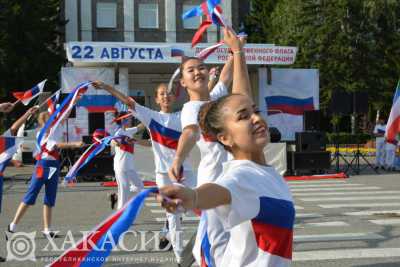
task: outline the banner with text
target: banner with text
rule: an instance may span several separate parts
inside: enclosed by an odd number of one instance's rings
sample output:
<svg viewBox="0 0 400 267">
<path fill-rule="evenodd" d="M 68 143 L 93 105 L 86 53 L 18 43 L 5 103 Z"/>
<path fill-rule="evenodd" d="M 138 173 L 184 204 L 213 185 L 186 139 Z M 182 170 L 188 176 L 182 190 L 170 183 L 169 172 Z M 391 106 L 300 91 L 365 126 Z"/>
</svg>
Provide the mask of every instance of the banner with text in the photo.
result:
<svg viewBox="0 0 400 267">
<path fill-rule="evenodd" d="M 195 56 L 203 49 L 211 45 L 209 44 L 200 44 L 193 49 L 191 48 L 190 44 L 184 43 L 140 43 L 118 42 L 67 42 L 66 47 L 67 57 L 70 62 L 77 63 L 105 63 L 109 62 L 132 63 L 138 62 L 155 63 L 180 63 L 179 56 L 183 55 L 188 56 Z M 244 50 L 246 54 L 246 59 L 248 64 L 258 64 L 262 65 L 269 64 L 285 65 L 294 64 L 297 52 L 297 47 L 277 46 L 269 44 L 246 44 Z M 229 49 L 225 46 L 220 46 L 206 61 L 206 63 L 217 64 L 224 64 L 229 54 Z"/>
</svg>

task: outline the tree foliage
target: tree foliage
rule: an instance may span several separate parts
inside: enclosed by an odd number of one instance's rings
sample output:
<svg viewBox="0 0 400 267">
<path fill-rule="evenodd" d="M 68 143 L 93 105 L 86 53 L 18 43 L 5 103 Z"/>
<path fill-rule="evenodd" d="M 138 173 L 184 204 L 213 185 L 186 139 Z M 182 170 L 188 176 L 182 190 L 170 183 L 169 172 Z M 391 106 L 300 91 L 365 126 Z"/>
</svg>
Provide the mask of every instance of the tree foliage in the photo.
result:
<svg viewBox="0 0 400 267">
<path fill-rule="evenodd" d="M 61 39 L 61 34 L 60 27 L 64 25 L 60 20 L 60 0 L 0 0 L 0 90 L 9 95 L 10 91 L 28 89 L 35 84 L 46 78 L 48 79 L 47 88 L 55 89 L 57 87 L 58 75 L 60 68 L 64 61 Z"/>
<path fill-rule="evenodd" d="M 277 45 L 284 45 L 297 46 L 299 50 L 294 68 L 317 68 L 320 72 L 320 90 L 321 106 L 326 107 L 334 90 L 342 90 L 350 92 L 363 91 L 369 93 L 370 115 L 377 109 L 383 109 L 387 115 L 391 106 L 394 90 L 397 82 L 400 77 L 400 1 L 392 0 L 279 0 L 272 1 L 252 0 L 253 9 L 247 19 L 246 28 L 250 29 L 256 25 L 255 31 L 249 29 L 250 41 L 255 42 L 273 43 Z"/>
</svg>

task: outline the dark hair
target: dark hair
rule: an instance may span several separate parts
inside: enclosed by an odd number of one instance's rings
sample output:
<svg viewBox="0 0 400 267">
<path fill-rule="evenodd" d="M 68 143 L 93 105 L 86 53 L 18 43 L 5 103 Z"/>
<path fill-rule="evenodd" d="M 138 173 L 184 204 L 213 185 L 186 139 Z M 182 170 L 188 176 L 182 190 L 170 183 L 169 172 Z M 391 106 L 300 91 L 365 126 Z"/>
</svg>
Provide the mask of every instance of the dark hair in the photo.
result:
<svg viewBox="0 0 400 267">
<path fill-rule="evenodd" d="M 158 95 L 158 92 L 161 87 L 164 86 L 167 88 L 168 88 L 168 84 L 164 83 L 159 83 L 156 87 L 154 91 L 155 99 Z"/>
<path fill-rule="evenodd" d="M 186 63 L 187 61 L 192 60 L 197 60 L 203 62 L 204 62 L 203 60 L 197 57 L 188 57 L 184 56 L 183 58 L 182 56 L 182 60 L 181 63 L 179 67 L 180 71 L 179 76 L 178 78 L 181 79 L 183 75 L 183 67 Z"/>
<path fill-rule="evenodd" d="M 221 110 L 224 105 L 229 98 L 234 95 L 239 95 L 237 94 L 231 94 L 222 97 L 217 100 L 208 102 L 201 107 L 198 116 L 199 125 L 203 135 L 205 135 L 212 138 L 220 143 L 217 139 L 217 135 L 223 131 L 223 116 L 221 116 Z M 230 148 L 225 146 L 221 143 L 225 148 L 226 150 L 230 151 Z"/>
</svg>

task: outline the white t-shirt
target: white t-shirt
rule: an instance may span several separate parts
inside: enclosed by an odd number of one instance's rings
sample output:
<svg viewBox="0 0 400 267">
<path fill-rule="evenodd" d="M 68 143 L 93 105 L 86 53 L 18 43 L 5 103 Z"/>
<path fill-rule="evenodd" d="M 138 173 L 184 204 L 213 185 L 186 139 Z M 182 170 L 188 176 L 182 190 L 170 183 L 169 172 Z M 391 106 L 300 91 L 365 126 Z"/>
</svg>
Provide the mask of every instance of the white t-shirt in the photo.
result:
<svg viewBox="0 0 400 267">
<path fill-rule="evenodd" d="M 64 142 L 64 133 L 62 125 L 59 125 L 55 130 L 53 135 L 47 141 L 47 143 L 56 144 L 63 142 Z M 44 160 L 57 160 L 56 158 L 52 156 L 48 153 L 47 152 L 43 152 L 41 156 L 41 159 Z M 35 148 L 33 152 L 33 157 L 35 157 L 38 155 L 39 151 L 37 147 L 35 145 Z M 52 151 L 57 151 L 58 153 L 58 148 L 55 146 L 53 146 Z M 36 133 L 36 137 L 38 137 L 41 129 L 38 129 L 38 132 Z"/>
<path fill-rule="evenodd" d="M 386 128 L 386 124 L 378 124 L 376 125 L 375 126 L 373 132 L 375 134 L 385 134 Z M 376 138 L 383 138 L 383 136 L 379 137 Z"/>
<path fill-rule="evenodd" d="M 290 265 L 292 255 L 293 233 L 293 228 L 295 217 L 295 211 L 291 192 L 285 180 L 277 173 L 273 167 L 260 165 L 248 160 L 234 160 L 225 163 L 222 175 L 217 179 L 216 183 L 228 189 L 231 194 L 231 204 L 218 207 L 214 209 L 221 220 L 226 230 L 230 231 L 230 238 L 223 257 L 221 266 L 237 267 L 242 266 L 285 267 Z"/>
<path fill-rule="evenodd" d="M 155 161 L 156 173 L 167 173 L 174 160 L 179 139 L 182 131 L 181 122 L 181 112 L 167 113 L 155 111 L 136 103 L 134 113 L 135 117 L 141 121 L 146 126 L 149 131 L 151 139 Z M 192 169 L 188 159 L 183 162 L 183 167 L 185 171 L 191 171 Z"/>
<path fill-rule="evenodd" d="M 124 171 L 135 170 L 134 159 L 134 144 L 126 141 L 129 140 L 118 140 L 119 146 L 115 146 L 114 165 L 114 170 L 120 171 Z M 125 129 L 121 128 L 116 131 L 115 136 L 123 136 L 130 140 L 138 131 L 138 127 L 133 127 L 131 128 L 127 128 Z"/>
<path fill-rule="evenodd" d="M 198 186 L 204 183 L 215 181 L 222 170 L 222 163 L 227 161 L 227 153 L 221 144 L 201 134 L 201 135 L 197 142 L 201 155 L 201 160 L 198 167 Z M 185 103 L 182 110 L 182 129 L 193 124 L 199 126 L 198 119 L 198 114 L 202 105 L 203 105 L 209 101 L 190 101 Z M 215 100 L 228 94 L 226 86 L 220 81 L 213 89 L 210 94 L 210 99 Z"/>
</svg>

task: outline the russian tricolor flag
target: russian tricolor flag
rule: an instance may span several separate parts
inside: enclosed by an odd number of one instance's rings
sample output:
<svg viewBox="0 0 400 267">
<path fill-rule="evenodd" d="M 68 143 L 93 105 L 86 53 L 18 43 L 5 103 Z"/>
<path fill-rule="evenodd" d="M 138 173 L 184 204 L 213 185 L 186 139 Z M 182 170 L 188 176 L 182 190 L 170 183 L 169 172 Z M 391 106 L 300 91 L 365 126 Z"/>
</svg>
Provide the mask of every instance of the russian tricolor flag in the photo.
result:
<svg viewBox="0 0 400 267">
<path fill-rule="evenodd" d="M 58 259 L 48 266 L 53 267 L 71 267 L 102 266 L 111 252 L 111 251 L 118 243 L 121 236 L 125 232 L 132 226 L 143 205 L 145 199 L 149 194 L 158 192 L 158 188 L 151 188 L 142 191 L 135 197 L 133 198 L 119 210 L 106 219 L 106 220 L 96 227 L 75 246 L 62 254 Z"/>
<path fill-rule="evenodd" d="M 13 95 L 15 98 L 22 102 L 25 106 L 28 105 L 31 100 L 40 95 L 43 91 L 44 86 L 47 80 L 48 79 L 44 80 L 29 90 L 24 92 L 14 92 Z"/>
<path fill-rule="evenodd" d="M 172 48 L 171 51 L 171 57 L 181 57 L 185 56 L 184 51 L 184 50 L 177 48 Z"/>
<path fill-rule="evenodd" d="M 4 162 L 13 157 L 12 156 L 17 152 L 17 149 L 20 145 L 22 141 L 22 138 L 0 136 L 0 164 L 4 163 Z"/>
<path fill-rule="evenodd" d="M 285 113 L 293 115 L 303 115 L 305 111 L 310 111 L 314 109 L 313 97 L 305 98 L 296 98 L 285 96 L 269 96 L 265 97 L 266 105 L 267 105 L 268 115 L 276 114 L 281 113 Z"/>
<path fill-rule="evenodd" d="M 56 109 L 56 104 L 58 103 L 61 92 L 61 90 L 58 90 L 57 92 L 46 100 L 46 104 L 48 108 L 48 111 L 50 115 L 54 113 Z"/>
<path fill-rule="evenodd" d="M 397 140 L 396 138 L 399 133 L 400 135 L 400 80 L 397 85 L 396 91 L 394 96 L 393 103 L 389 117 L 386 128 L 385 139 L 390 143 L 397 144 Z"/>
<path fill-rule="evenodd" d="M 177 149 L 178 143 L 181 133 L 172 129 L 165 127 L 154 120 L 151 120 L 150 125 L 149 123 L 149 128 L 152 140 L 162 145 L 175 150 Z"/>
<path fill-rule="evenodd" d="M 257 247 L 263 251 L 273 255 L 288 259 L 292 259 L 293 229 L 295 214 L 295 210 L 292 202 L 286 200 L 267 197 L 260 197 L 260 213 L 251 221 L 255 236 Z"/>
<path fill-rule="evenodd" d="M 56 145 L 52 139 L 55 132 L 60 123 L 64 120 L 69 112 L 74 106 L 79 98 L 87 91 L 88 87 L 92 82 L 88 81 L 80 84 L 75 88 L 72 91 L 63 101 L 53 114 L 50 117 L 43 128 L 41 129 L 37 139 L 37 147 L 41 148 L 43 144 L 46 144 L 46 148 L 51 151 L 55 145 Z"/>
</svg>

